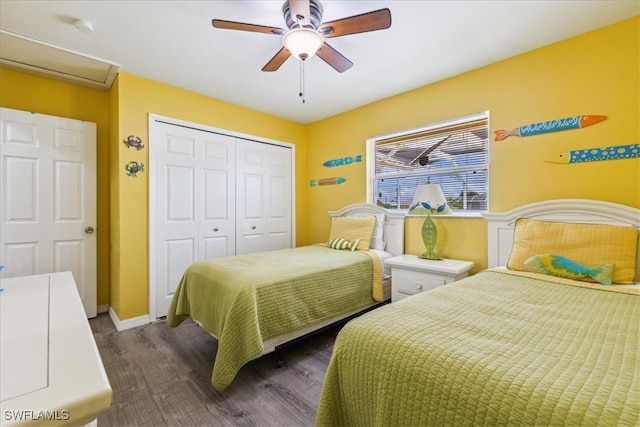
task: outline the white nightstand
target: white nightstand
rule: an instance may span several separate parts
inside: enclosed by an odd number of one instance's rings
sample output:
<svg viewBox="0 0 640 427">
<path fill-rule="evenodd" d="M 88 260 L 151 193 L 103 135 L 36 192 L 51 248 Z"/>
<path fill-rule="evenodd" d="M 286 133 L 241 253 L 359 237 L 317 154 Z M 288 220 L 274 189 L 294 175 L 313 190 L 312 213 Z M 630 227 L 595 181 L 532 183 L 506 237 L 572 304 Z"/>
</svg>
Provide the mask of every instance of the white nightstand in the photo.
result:
<svg viewBox="0 0 640 427">
<path fill-rule="evenodd" d="M 439 261 L 422 259 L 414 255 L 405 254 L 385 260 L 385 265 L 391 266 L 392 278 L 392 302 L 396 302 L 408 296 L 435 288 L 439 286 L 447 284 L 468 276 L 469 270 L 474 266 L 473 262 L 449 259 L 437 260 Z"/>
</svg>

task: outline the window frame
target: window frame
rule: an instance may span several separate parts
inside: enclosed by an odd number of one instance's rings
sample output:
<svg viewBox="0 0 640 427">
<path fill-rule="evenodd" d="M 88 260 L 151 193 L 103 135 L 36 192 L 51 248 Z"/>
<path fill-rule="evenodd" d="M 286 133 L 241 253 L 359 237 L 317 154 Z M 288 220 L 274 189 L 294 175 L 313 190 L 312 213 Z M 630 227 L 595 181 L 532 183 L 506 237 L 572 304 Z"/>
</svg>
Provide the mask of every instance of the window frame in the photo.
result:
<svg viewBox="0 0 640 427">
<path fill-rule="evenodd" d="M 485 184 L 486 200 L 486 204 L 485 209 L 480 210 L 466 209 L 452 209 L 452 216 L 481 216 L 481 213 L 489 211 L 490 146 L 490 115 L 489 110 L 476 113 L 451 119 L 432 123 L 412 128 L 367 138 L 366 143 L 366 197 L 367 203 L 376 204 L 376 197 L 374 193 L 375 188 L 376 172 L 376 148 L 379 141 L 394 139 L 405 137 L 409 139 L 414 135 L 432 130 L 460 125 L 468 122 L 480 120 L 486 120 L 487 124 L 486 157 L 486 163 L 479 165 L 456 167 L 455 171 L 482 170 L 486 171 L 486 180 Z M 423 175 L 444 175 L 440 172 L 434 172 Z M 405 211 L 408 209 L 396 208 L 391 208 L 391 210 L 401 211 Z"/>
</svg>

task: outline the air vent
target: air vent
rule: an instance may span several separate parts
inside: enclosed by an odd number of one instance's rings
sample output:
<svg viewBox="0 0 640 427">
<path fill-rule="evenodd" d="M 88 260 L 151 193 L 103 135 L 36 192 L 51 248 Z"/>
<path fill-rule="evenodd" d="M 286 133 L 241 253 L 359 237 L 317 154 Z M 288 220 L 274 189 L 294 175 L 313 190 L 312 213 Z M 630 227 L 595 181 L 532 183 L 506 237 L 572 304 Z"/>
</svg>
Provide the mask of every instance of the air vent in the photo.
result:
<svg viewBox="0 0 640 427">
<path fill-rule="evenodd" d="M 106 89 L 110 88 L 121 66 L 103 60 L 64 49 L 32 39 L 5 31 L 0 30 L 0 66 L 20 71 L 101 89 Z"/>
</svg>

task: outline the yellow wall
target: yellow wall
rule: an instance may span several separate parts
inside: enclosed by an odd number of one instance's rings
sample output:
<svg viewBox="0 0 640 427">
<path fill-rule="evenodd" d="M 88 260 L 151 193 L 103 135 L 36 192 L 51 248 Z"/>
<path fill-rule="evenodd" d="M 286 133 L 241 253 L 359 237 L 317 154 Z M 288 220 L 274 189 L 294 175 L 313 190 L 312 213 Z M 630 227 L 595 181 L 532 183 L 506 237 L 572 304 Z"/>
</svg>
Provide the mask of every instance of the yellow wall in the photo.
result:
<svg viewBox="0 0 640 427">
<path fill-rule="evenodd" d="M 110 208 L 109 212 L 110 224 L 110 279 L 109 296 L 110 306 L 116 313 L 120 312 L 121 301 L 120 282 L 120 261 L 121 231 L 119 218 L 120 206 L 120 200 L 119 196 L 120 188 L 120 173 L 119 162 L 110 160 L 108 174 L 110 184 L 109 189 Z M 118 143 L 119 127 L 119 77 L 117 77 L 113 84 L 109 93 L 109 140 L 108 153 L 110 159 L 119 159 L 120 144 Z"/>
<path fill-rule="evenodd" d="M 97 284 L 97 305 L 103 305 L 109 303 L 109 200 L 108 157 L 109 120 L 108 115 L 109 98 L 106 92 L 34 76 L 0 68 L 0 107 L 16 109 L 97 123 Z"/>
<path fill-rule="evenodd" d="M 331 226 L 324 212 L 366 200 L 365 162 L 328 170 L 321 165 L 325 160 L 365 153 L 365 138 L 483 111 L 490 110 L 490 130 L 517 128 L 522 125 L 581 114 L 599 114 L 608 116 L 607 120 L 591 127 L 524 138 L 511 137 L 504 141 L 490 143 L 489 205 L 491 211 L 502 212 L 527 203 L 556 198 L 591 198 L 640 207 L 640 159 L 635 159 L 568 165 L 545 163 L 544 156 L 572 149 L 636 143 L 640 142 L 640 58 L 640 17 L 632 19 L 524 54 L 308 125 L 308 171 L 311 179 L 339 175 L 348 179 L 344 184 L 311 188 L 308 194 L 310 222 L 316 225 L 309 233 L 309 242 L 325 240 Z M 486 222 L 477 218 L 435 218 L 439 236 L 436 252 L 442 256 L 476 261 L 473 272 L 487 267 Z M 418 254 L 424 251 L 420 230 L 424 218 L 406 218 L 405 252 Z"/>
<path fill-rule="evenodd" d="M 112 270 L 117 271 L 113 276 L 111 298 L 113 306 L 120 320 L 147 314 L 149 297 L 148 252 L 148 173 L 140 173 L 135 179 L 126 175 L 125 165 L 133 160 L 148 165 L 148 149 L 137 151 L 127 148 L 122 142 L 129 135 L 139 136 L 146 145 L 148 141 L 148 117 L 150 113 L 256 136 L 295 144 L 296 154 L 296 235 L 304 240 L 307 228 L 304 179 L 306 172 L 305 126 L 279 118 L 125 73 L 120 73 L 118 78 L 117 122 L 119 134 L 111 140 L 112 147 L 119 147 L 112 151 L 118 182 L 118 191 L 113 193 L 115 210 L 111 218 L 119 242 L 112 247 Z"/>
<path fill-rule="evenodd" d="M 542 161 L 546 155 L 569 149 L 640 142 L 640 34 L 638 17 L 347 112 L 306 126 L 121 72 L 109 93 L 0 69 L 0 106 L 92 121 L 98 123 L 98 304 L 110 304 L 121 321 L 148 313 L 148 176 L 146 172 L 135 178 L 126 177 L 125 165 L 133 159 L 148 165 L 148 151 L 129 150 L 121 142 L 129 135 L 137 135 L 148 144 L 148 113 L 152 113 L 238 132 L 293 143 L 296 147 L 296 197 L 297 245 L 327 240 L 330 224 L 326 212 L 353 203 L 366 201 L 365 162 L 329 169 L 321 165 L 326 160 L 365 153 L 365 138 L 486 110 L 491 112 L 491 129 L 510 129 L 526 124 L 580 114 L 601 114 L 609 116 L 605 122 L 583 129 L 491 143 L 490 210 L 505 211 L 525 203 L 554 198 L 594 198 L 640 207 L 640 159 L 569 165 L 548 164 Z M 439 235 L 437 251 L 442 256 L 476 261 L 474 272 L 486 267 L 486 224 L 481 218 L 436 218 Z M 420 236 L 421 217 L 406 219 L 406 253 L 421 253 L 424 249 Z M 332 176 L 344 176 L 348 181 L 342 185 L 309 187 L 309 180 Z"/>
</svg>

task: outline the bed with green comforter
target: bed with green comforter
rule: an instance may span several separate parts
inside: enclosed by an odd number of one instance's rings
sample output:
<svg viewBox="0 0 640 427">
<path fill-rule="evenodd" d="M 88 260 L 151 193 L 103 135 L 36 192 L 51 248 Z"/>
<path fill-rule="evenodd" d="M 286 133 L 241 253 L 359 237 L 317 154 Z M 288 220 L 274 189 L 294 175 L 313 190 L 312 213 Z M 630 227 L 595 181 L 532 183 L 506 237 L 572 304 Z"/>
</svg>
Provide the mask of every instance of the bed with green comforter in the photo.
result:
<svg viewBox="0 0 640 427">
<path fill-rule="evenodd" d="M 640 295 L 617 291 L 618 286 L 577 286 L 577 282 L 532 274 L 515 275 L 501 270 L 488 270 L 458 282 L 387 305 L 349 322 L 338 335 L 324 383 L 316 420 L 317 426 L 640 426 Z"/>
<path fill-rule="evenodd" d="M 190 316 L 218 339 L 218 347 L 212 374 L 212 385 L 219 390 L 226 388 L 244 364 L 262 353 L 265 340 L 356 309 L 370 307 L 382 293 L 382 272 L 381 263 L 375 252 L 335 250 L 323 244 L 207 260 L 192 264 L 185 272 L 172 299 L 166 322 L 174 328 Z"/>
</svg>

